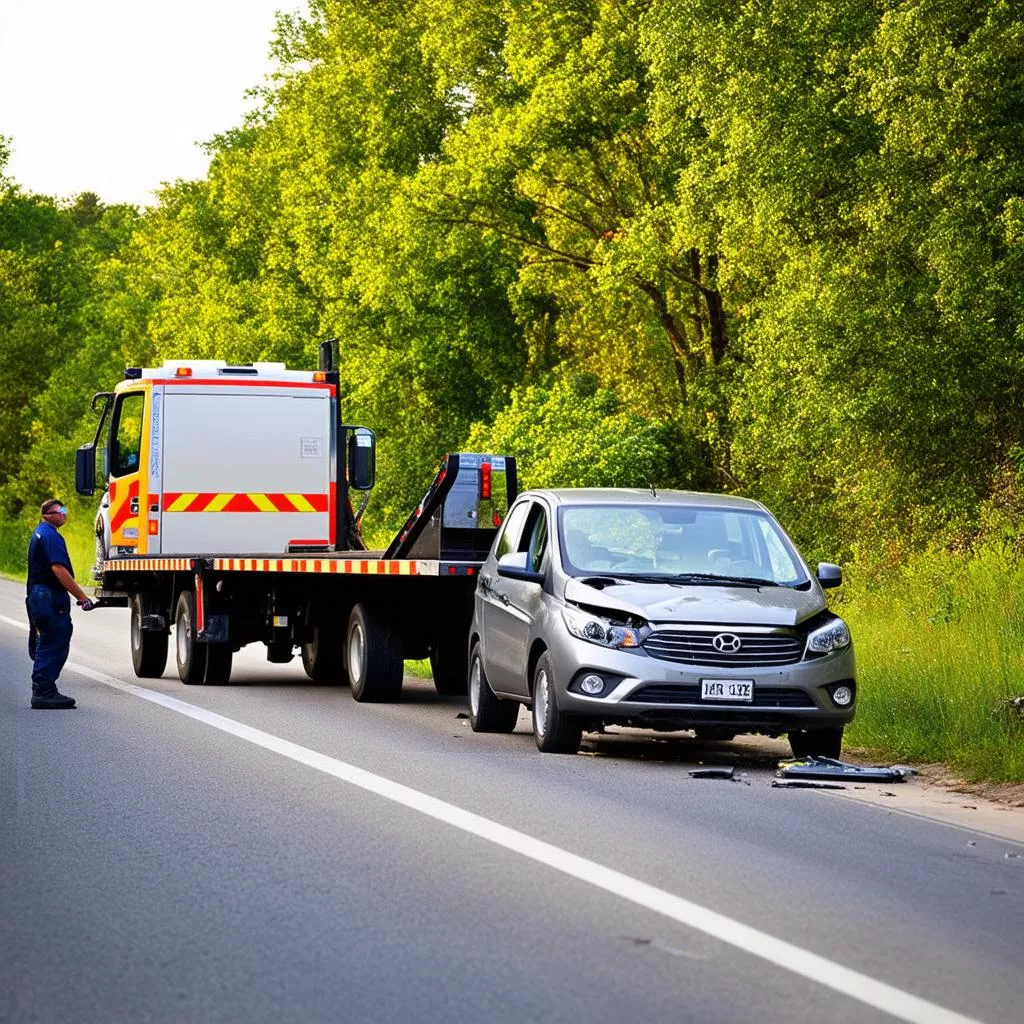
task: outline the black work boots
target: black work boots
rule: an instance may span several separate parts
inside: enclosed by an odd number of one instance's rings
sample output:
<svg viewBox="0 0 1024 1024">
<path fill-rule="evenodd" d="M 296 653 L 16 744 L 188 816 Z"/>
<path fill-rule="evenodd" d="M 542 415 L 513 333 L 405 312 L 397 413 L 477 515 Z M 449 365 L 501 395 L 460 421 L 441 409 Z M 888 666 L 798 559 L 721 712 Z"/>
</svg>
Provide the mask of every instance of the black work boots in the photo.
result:
<svg viewBox="0 0 1024 1024">
<path fill-rule="evenodd" d="M 77 707 L 74 699 L 62 694 L 58 691 L 55 683 L 33 683 L 32 690 L 31 709 L 69 709 Z"/>
</svg>

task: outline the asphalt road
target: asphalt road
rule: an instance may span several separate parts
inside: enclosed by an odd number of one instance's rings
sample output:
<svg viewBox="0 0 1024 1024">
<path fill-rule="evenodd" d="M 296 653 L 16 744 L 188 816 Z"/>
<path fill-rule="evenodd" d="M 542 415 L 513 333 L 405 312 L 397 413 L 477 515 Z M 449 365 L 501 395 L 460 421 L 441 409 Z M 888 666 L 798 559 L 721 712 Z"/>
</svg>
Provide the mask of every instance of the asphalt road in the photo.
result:
<svg viewBox="0 0 1024 1024">
<path fill-rule="evenodd" d="M 230 687 L 184 687 L 170 666 L 163 680 L 135 680 L 129 662 L 126 611 L 77 613 L 72 659 L 61 684 L 81 705 L 70 713 L 31 711 L 21 588 L 0 581 L 0 1020 L 7 1022 L 289 1021 L 686 1022 L 1019 1021 L 1024 909 L 1024 845 L 816 792 L 770 788 L 777 748 L 601 736 L 575 758 L 537 753 L 524 715 L 512 736 L 473 736 L 457 700 L 437 698 L 428 682 L 409 680 L 401 705 L 361 706 L 344 690 L 312 686 L 297 665 L 273 666 L 261 660 L 262 648 L 242 652 Z M 693 780 L 687 771 L 698 763 L 740 763 L 741 781 Z"/>
</svg>

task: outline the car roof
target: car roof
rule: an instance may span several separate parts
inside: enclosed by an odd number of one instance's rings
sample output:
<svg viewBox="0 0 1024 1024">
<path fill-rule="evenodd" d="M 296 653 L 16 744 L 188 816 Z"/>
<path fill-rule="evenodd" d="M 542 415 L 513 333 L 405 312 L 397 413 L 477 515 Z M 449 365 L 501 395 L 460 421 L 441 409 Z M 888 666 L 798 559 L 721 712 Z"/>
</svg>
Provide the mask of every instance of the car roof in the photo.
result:
<svg viewBox="0 0 1024 1024">
<path fill-rule="evenodd" d="M 616 504 L 701 506 L 727 509 L 764 511 L 764 506 L 755 500 L 730 495 L 681 490 L 642 488 L 558 488 L 554 489 L 535 489 L 523 493 L 532 496 L 544 496 L 555 505 L 566 506 L 604 504 Z"/>
</svg>

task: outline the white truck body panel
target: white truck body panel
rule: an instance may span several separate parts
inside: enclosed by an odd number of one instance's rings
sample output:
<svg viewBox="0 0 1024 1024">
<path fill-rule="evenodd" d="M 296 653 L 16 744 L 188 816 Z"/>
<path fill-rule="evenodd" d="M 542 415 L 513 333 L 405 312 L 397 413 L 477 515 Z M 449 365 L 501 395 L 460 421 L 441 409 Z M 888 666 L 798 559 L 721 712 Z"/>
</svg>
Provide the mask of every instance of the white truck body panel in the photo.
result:
<svg viewBox="0 0 1024 1024">
<path fill-rule="evenodd" d="M 326 545 L 331 535 L 330 495 L 335 454 L 331 403 L 328 390 L 291 388 L 288 381 L 277 381 L 273 387 L 247 386 L 240 381 L 229 386 L 178 384 L 164 388 L 159 442 L 160 480 L 161 484 L 159 554 L 204 554 L 283 553 L 296 543 L 317 542 Z M 225 502 L 228 494 L 242 501 L 280 504 L 315 505 L 315 511 L 271 511 L 195 510 L 212 496 L 219 496 L 214 505 Z M 198 495 L 189 510 L 173 511 L 174 504 L 189 505 L 189 495 Z"/>
</svg>

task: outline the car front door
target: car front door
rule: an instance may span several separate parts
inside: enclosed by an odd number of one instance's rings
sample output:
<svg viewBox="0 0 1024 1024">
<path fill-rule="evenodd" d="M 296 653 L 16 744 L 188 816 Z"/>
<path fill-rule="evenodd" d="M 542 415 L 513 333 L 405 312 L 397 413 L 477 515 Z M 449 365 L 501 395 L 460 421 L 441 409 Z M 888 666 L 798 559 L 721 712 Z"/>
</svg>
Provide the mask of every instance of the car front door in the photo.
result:
<svg viewBox="0 0 1024 1024">
<path fill-rule="evenodd" d="M 495 691 L 526 697 L 529 691 L 527 676 L 528 651 L 532 628 L 540 615 L 545 594 L 545 585 L 500 577 L 495 571 L 491 587 L 493 598 L 489 606 L 489 617 L 486 623 L 488 656 L 485 665 L 489 681 Z M 549 513 L 541 501 L 531 502 L 517 545 L 510 550 L 526 552 L 531 571 L 547 575 L 550 567 Z"/>
</svg>

